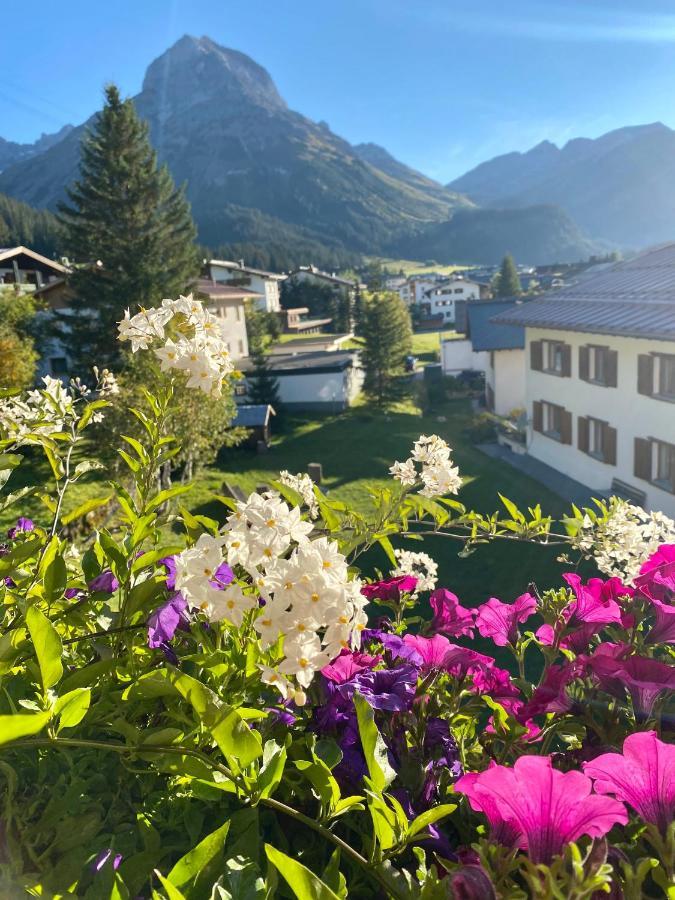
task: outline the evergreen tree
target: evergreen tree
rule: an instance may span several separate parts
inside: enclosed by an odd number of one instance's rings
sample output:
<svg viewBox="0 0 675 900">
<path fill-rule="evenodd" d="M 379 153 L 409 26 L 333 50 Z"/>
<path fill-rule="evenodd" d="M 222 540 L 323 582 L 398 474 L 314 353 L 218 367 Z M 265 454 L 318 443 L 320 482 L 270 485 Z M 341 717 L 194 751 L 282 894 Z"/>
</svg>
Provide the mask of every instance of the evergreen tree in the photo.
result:
<svg viewBox="0 0 675 900">
<path fill-rule="evenodd" d="M 365 371 L 364 391 L 367 397 L 379 406 L 385 406 L 400 397 L 404 387 L 401 377 L 405 370 L 405 361 L 412 348 L 412 329 L 409 311 L 400 296 L 394 293 L 375 293 L 363 296 L 358 330 L 361 346 L 361 363 Z"/>
<path fill-rule="evenodd" d="M 513 257 L 508 253 L 503 259 L 501 264 L 500 271 L 497 277 L 496 290 L 497 297 L 509 297 L 516 296 L 522 293 L 522 288 Z"/>
<path fill-rule="evenodd" d="M 60 207 L 60 220 L 65 229 L 64 247 L 77 265 L 70 280 L 74 296 L 70 314 L 61 316 L 61 334 L 72 359 L 81 364 L 115 365 L 120 354 L 114 337 L 115 328 L 125 309 L 156 305 L 165 297 L 174 297 L 186 290 L 199 273 L 199 259 L 194 242 L 196 233 L 188 204 L 181 190 L 176 189 L 166 166 L 158 167 L 156 155 L 149 142 L 147 125 L 138 116 L 131 100 L 122 100 L 116 86 L 108 86 L 105 92 L 105 105 L 92 129 L 83 140 L 81 150 L 80 178 L 68 192 L 70 203 Z"/>
<path fill-rule="evenodd" d="M 270 373 L 269 359 L 261 345 L 257 345 L 251 352 L 251 358 L 255 366 L 248 377 L 247 401 L 251 404 L 271 404 L 278 414 L 280 406 L 279 387 L 278 380 Z"/>
</svg>

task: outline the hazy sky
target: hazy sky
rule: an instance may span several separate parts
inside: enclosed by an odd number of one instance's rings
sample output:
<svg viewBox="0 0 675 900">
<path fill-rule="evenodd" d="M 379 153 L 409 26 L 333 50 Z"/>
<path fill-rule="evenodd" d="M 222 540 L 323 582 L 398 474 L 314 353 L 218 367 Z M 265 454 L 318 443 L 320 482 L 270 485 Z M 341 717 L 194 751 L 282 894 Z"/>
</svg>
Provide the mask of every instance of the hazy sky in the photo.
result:
<svg viewBox="0 0 675 900">
<path fill-rule="evenodd" d="M 79 124 L 100 106 L 102 84 L 114 80 L 127 95 L 139 92 L 146 66 L 184 33 L 209 36 L 223 45 L 243 51 L 268 69 L 289 106 L 312 118 L 326 120 L 333 130 L 353 142 L 378 142 L 403 161 L 444 182 L 498 153 L 526 149 L 545 138 L 560 143 L 574 136 L 596 136 L 616 127 L 660 120 L 675 128 L 675 2 L 671 0 L 336 0 L 52 0 L 2 0 L 4 37 L 0 61 L 0 137 L 27 142 L 68 122 Z"/>
</svg>

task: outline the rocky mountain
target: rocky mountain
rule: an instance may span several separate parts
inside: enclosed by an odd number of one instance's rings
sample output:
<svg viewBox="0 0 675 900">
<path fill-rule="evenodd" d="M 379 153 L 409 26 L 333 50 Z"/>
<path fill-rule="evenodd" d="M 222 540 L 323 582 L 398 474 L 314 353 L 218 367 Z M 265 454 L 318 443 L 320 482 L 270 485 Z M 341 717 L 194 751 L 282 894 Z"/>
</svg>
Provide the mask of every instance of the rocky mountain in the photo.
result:
<svg viewBox="0 0 675 900">
<path fill-rule="evenodd" d="M 559 262 L 572 262 L 585 259 L 604 250 L 601 245 L 585 237 L 573 221 L 560 207 L 541 205 L 519 209 L 469 209 L 457 211 L 450 221 L 431 225 L 416 238 L 403 241 L 397 249 L 402 257 L 435 259 L 438 263 L 498 264 L 508 251 L 517 259 L 532 264 Z"/>
<path fill-rule="evenodd" d="M 63 139 L 72 129 L 73 125 L 65 125 L 58 132 L 51 134 L 43 133 L 39 139 L 32 143 L 20 143 L 8 141 L 0 137 L 0 171 L 17 162 L 34 157 L 42 153 Z"/>
<path fill-rule="evenodd" d="M 151 138 L 161 160 L 167 163 L 177 183 L 185 183 L 202 242 L 212 245 L 228 241 L 236 209 L 252 210 L 312 232 L 315 236 L 363 251 L 379 250 L 402 233 L 448 217 L 455 207 L 469 204 L 440 185 L 435 193 L 411 180 L 403 181 L 365 161 L 348 143 L 323 126 L 289 109 L 266 71 L 244 54 L 221 47 L 207 37 L 199 38 L 185 36 L 149 66 L 140 94 L 134 98 L 139 113 L 149 122 Z M 0 191 L 34 205 L 54 208 L 77 173 L 79 142 L 87 122 L 40 155 L 14 164 L 0 174 Z"/>
<path fill-rule="evenodd" d="M 399 161 L 392 156 L 385 148 L 373 143 L 362 143 L 352 147 L 356 154 L 368 164 L 416 190 L 425 193 L 434 198 L 457 205 L 457 194 L 450 192 L 448 188 Z"/>
<path fill-rule="evenodd" d="M 675 132 L 661 123 L 654 124 L 622 128 L 595 139 L 577 138 L 560 148 L 549 142 L 541 143 L 525 153 L 508 153 L 483 163 L 451 183 L 450 189 L 464 193 L 481 206 L 518 208 L 534 204 L 558 204 L 593 238 L 605 240 L 623 247 L 640 247 L 675 238 Z"/>
</svg>

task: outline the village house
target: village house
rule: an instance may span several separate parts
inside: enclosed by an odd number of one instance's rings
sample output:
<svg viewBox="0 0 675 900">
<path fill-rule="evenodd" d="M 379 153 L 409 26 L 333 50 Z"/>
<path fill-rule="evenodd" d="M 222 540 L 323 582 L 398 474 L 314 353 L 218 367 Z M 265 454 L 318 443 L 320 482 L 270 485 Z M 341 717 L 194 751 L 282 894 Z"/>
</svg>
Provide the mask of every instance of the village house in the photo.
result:
<svg viewBox="0 0 675 900">
<path fill-rule="evenodd" d="M 480 299 L 480 288 L 478 283 L 454 277 L 439 282 L 430 289 L 425 290 L 419 303 L 427 317 L 443 316 L 444 324 L 453 324 L 455 320 L 455 308 L 458 300 L 467 301 Z"/>
<path fill-rule="evenodd" d="M 245 317 L 246 303 L 257 304 L 261 299 L 261 295 L 250 289 L 217 282 L 211 279 L 201 278 L 195 285 L 194 292 L 198 298 L 204 300 L 207 307 L 218 319 L 221 329 L 223 339 L 233 360 L 236 361 L 249 355 L 249 349 Z"/>
<path fill-rule="evenodd" d="M 352 280 L 342 278 L 336 275 L 325 272 L 312 265 L 300 266 L 289 273 L 288 278 L 290 283 L 306 283 L 329 286 L 339 293 L 346 292 L 350 294 L 352 300 L 354 299 L 358 290 L 364 287 L 357 282 Z"/>
<path fill-rule="evenodd" d="M 24 246 L 0 249 L 0 288 L 10 285 L 26 292 L 33 292 L 44 287 L 63 281 L 69 270 L 67 266 L 46 257 Z"/>
<path fill-rule="evenodd" d="M 216 282 L 242 288 L 250 289 L 255 294 L 254 307 L 260 311 L 277 313 L 281 310 L 280 297 L 280 283 L 286 279 L 285 275 L 253 268 L 245 265 L 243 260 L 235 261 L 217 260 L 213 259 L 205 262 L 206 276 Z"/>
<path fill-rule="evenodd" d="M 268 371 L 279 383 L 279 398 L 284 407 L 290 409 L 314 410 L 337 413 L 351 406 L 361 390 L 364 374 L 359 366 L 357 353 L 337 350 L 305 353 L 271 355 L 268 359 Z M 254 367 L 251 358 L 238 362 L 238 367 L 247 379 Z M 237 398 L 238 402 L 246 403 L 246 394 L 242 390 L 241 399 Z"/>
<path fill-rule="evenodd" d="M 675 242 L 646 251 L 631 260 L 615 264 L 594 277 L 581 280 L 578 285 L 560 289 L 553 294 L 510 309 L 496 317 L 496 321 L 525 328 L 526 360 L 525 389 L 528 420 L 527 453 L 582 483 L 598 495 L 617 494 L 675 517 L 675 256 Z"/>
</svg>

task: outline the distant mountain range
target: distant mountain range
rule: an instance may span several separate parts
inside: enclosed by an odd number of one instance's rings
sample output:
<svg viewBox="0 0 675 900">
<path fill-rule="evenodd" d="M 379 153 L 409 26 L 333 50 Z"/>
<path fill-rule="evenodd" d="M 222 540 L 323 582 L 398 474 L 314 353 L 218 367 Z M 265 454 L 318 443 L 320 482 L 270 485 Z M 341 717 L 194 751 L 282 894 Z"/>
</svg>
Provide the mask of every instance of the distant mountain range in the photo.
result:
<svg viewBox="0 0 675 900">
<path fill-rule="evenodd" d="M 271 235 L 303 249 L 314 243 L 371 254 L 398 254 L 456 262 L 496 262 L 509 249 L 525 262 L 567 261 L 582 258 L 603 248 L 587 239 L 567 216 L 544 200 L 536 200 L 537 210 L 515 209 L 507 215 L 494 209 L 475 210 L 476 204 L 493 203 L 440 184 L 400 162 L 376 144 L 351 145 L 329 129 L 288 108 L 266 70 L 244 54 L 220 46 L 210 39 L 185 36 L 148 67 L 141 91 L 134 99 L 139 114 L 149 122 L 151 139 L 161 160 L 167 163 L 177 183 L 185 183 L 202 244 L 212 247 L 229 243 L 263 243 Z M 0 142 L 0 192 L 36 207 L 54 210 L 78 172 L 80 142 L 93 117 L 79 127 L 66 126 L 58 135 L 44 136 L 32 146 Z"/>
<path fill-rule="evenodd" d="M 507 153 L 482 164 L 447 185 L 451 189 L 465 194 L 481 207 L 517 208 L 542 203 L 560 205 L 589 236 L 626 248 L 638 248 L 675 238 L 675 132 L 661 123 L 621 128 L 594 139 L 579 138 L 570 141 L 560 149 L 546 140 L 525 153 Z"/>
</svg>

